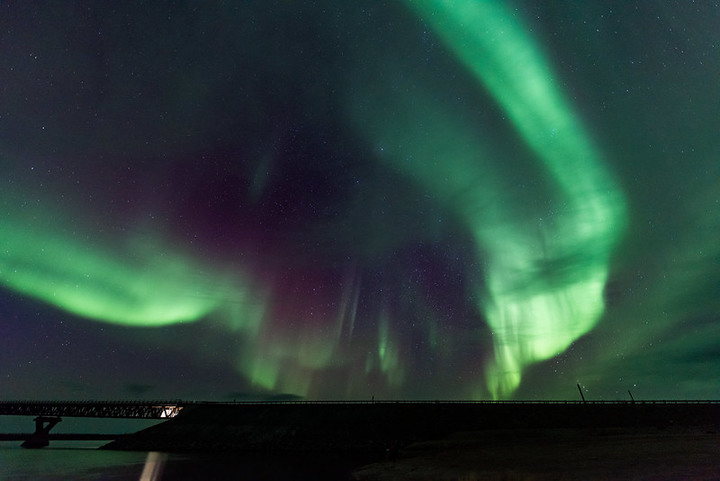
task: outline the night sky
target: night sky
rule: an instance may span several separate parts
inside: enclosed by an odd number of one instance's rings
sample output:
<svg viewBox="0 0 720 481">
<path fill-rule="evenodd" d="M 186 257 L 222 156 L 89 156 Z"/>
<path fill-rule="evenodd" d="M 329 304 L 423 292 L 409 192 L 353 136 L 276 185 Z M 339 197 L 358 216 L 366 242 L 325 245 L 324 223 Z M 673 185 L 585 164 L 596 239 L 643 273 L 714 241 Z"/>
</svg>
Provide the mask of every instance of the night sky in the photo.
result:
<svg viewBox="0 0 720 481">
<path fill-rule="evenodd" d="M 233 2 L 1 2 L 0 14 L 0 399 L 578 399 L 577 382 L 589 399 L 659 399 L 718 399 L 720 390 L 720 5 L 711 1 L 608 1 L 498 2 L 477 0 L 307 1 L 268 0 Z"/>
</svg>

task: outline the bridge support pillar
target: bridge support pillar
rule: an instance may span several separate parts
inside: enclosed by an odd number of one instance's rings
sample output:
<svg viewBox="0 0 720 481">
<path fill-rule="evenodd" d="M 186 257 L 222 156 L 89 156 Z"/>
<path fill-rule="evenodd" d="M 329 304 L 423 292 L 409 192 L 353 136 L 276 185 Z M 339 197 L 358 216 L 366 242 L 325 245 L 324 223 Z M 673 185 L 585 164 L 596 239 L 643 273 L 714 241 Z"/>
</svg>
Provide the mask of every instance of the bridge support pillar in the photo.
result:
<svg viewBox="0 0 720 481">
<path fill-rule="evenodd" d="M 34 419 L 35 423 L 35 431 L 27 440 L 23 442 L 21 446 L 25 448 L 41 448 L 49 445 L 49 433 L 52 428 L 62 420 L 60 417 L 39 416 Z"/>
</svg>

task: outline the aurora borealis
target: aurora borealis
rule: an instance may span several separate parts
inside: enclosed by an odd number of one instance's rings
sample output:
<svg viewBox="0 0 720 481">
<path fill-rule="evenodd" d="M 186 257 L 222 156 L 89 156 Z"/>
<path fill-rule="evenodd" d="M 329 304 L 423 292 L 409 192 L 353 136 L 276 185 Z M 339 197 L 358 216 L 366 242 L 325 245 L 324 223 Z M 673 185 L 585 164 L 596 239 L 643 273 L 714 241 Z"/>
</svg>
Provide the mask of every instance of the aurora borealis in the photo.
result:
<svg viewBox="0 0 720 481">
<path fill-rule="evenodd" d="M 590 399 L 625 399 L 628 390 L 643 399 L 717 398 L 720 375 L 720 107 L 719 5 L 709 2 L 545 2 L 530 6 L 521 2 L 418 0 L 339 2 L 321 1 L 298 4 L 276 1 L 213 5 L 179 2 L 87 6 L 82 2 L 2 4 L 0 52 L 0 207 L 0 387 L 3 398 L 187 398 L 219 400 L 287 396 L 314 399 L 575 399 L 579 382 Z"/>
</svg>

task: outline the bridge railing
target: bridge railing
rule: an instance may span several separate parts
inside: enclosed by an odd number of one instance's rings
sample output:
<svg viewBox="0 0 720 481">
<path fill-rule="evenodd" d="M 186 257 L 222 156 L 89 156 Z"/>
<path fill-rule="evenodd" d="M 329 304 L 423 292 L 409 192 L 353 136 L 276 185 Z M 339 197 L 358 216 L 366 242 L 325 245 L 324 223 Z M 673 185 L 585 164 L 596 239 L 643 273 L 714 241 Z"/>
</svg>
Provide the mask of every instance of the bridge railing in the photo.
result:
<svg viewBox="0 0 720 481">
<path fill-rule="evenodd" d="M 176 402 L 159 401 L 17 401 L 0 401 L 0 415 L 41 416 L 70 417 L 94 417 L 117 418 L 156 419 L 170 418 L 176 416 L 183 407 Z"/>
</svg>

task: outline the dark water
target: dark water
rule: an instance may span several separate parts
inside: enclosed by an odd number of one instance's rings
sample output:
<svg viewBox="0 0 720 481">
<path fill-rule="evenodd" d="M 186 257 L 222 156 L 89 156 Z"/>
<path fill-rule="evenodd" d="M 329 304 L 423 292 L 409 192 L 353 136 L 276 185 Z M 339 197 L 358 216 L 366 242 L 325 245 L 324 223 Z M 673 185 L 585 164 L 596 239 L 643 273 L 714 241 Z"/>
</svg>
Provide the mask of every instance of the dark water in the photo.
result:
<svg viewBox="0 0 720 481">
<path fill-rule="evenodd" d="M 363 461 L 339 459 L 335 456 L 326 459 L 318 456 L 275 456 L 233 453 L 180 455 L 151 452 L 129 452 L 103 451 L 95 449 L 103 442 L 53 442 L 50 447 L 37 450 L 20 449 L 18 442 L 0 442 L 0 480 L 7 481 L 113 480 L 120 481 L 196 480 L 207 479 L 221 480 L 228 479 L 241 479 L 245 481 L 303 481 L 307 480 L 326 481 L 349 481 L 352 468 Z"/>
</svg>

